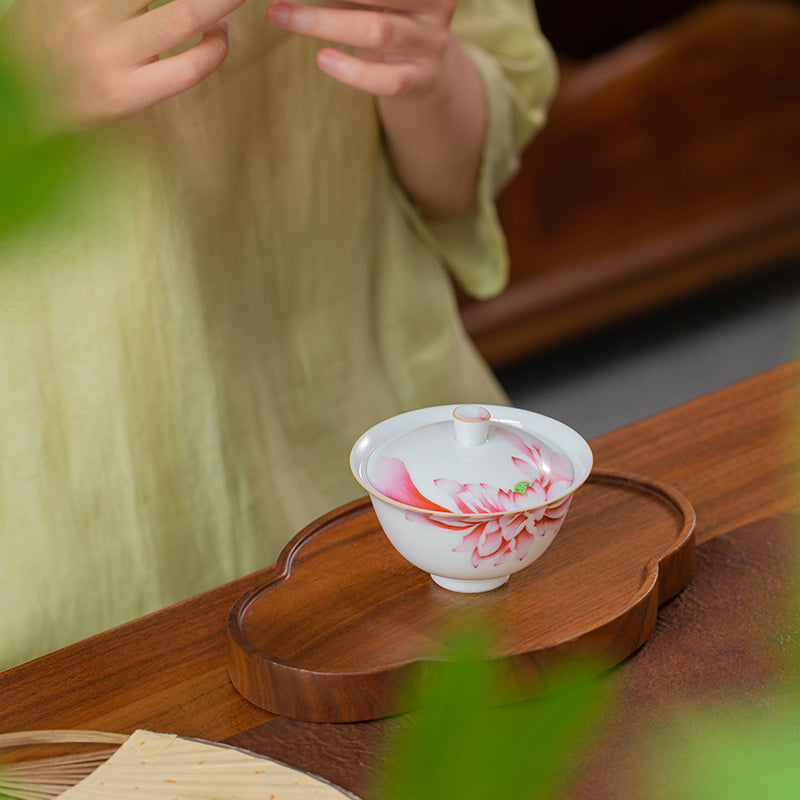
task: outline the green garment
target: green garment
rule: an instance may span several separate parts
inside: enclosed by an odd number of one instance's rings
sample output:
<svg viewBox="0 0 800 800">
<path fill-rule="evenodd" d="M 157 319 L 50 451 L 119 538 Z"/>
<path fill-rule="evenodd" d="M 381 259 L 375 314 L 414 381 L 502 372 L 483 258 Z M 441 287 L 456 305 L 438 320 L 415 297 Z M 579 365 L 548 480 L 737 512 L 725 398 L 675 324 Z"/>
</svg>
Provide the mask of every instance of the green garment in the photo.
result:
<svg viewBox="0 0 800 800">
<path fill-rule="evenodd" d="M 92 157 L 85 180 L 92 190 L 82 202 L 72 203 L 47 231 L 31 229 L 0 245 L 0 668 L 19 662 L 273 563 L 283 546 L 308 523 L 339 504 L 364 494 L 348 470 L 349 448 L 366 428 L 405 409 L 449 402 L 503 402 L 503 393 L 461 328 L 450 273 L 474 296 L 489 296 L 503 289 L 508 262 L 491 199 L 516 168 L 518 151 L 543 122 L 555 77 L 553 56 L 538 30 L 529 0 L 464 0 L 454 23 L 483 75 L 490 99 L 490 121 L 482 168 L 480 205 L 473 215 L 448 224 L 426 225 L 396 183 L 384 150 L 373 98 L 333 81 L 318 70 L 313 57 L 321 43 L 271 30 L 264 21 L 262 0 L 251 0 L 229 17 L 231 50 L 224 67 L 199 86 L 131 120 L 90 135 Z"/>
</svg>

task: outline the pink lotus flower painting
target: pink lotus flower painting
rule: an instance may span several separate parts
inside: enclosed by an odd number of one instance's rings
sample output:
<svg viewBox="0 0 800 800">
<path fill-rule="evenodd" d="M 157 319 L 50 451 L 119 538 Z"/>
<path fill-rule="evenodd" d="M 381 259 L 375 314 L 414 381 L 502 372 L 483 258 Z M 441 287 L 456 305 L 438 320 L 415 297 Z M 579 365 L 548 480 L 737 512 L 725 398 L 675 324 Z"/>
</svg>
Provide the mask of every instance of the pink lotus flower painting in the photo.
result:
<svg viewBox="0 0 800 800">
<path fill-rule="evenodd" d="M 523 561 L 531 550 L 536 537 L 555 535 L 570 505 L 571 494 L 557 501 L 572 486 L 573 470 L 568 458 L 536 442 L 526 443 L 518 434 L 500 428 L 496 433 L 505 437 L 519 454 L 510 457 L 521 478 L 514 487 L 503 489 L 483 483 L 463 484 L 451 479 L 440 478 L 433 481 L 445 504 L 435 502 L 424 495 L 415 484 L 404 462 L 400 458 L 386 457 L 378 459 L 371 472 L 371 482 L 384 497 L 414 508 L 406 512 L 407 519 L 442 530 L 464 533 L 460 543 L 452 551 L 469 553 L 473 568 L 488 562 L 497 567 L 511 557 Z"/>
</svg>

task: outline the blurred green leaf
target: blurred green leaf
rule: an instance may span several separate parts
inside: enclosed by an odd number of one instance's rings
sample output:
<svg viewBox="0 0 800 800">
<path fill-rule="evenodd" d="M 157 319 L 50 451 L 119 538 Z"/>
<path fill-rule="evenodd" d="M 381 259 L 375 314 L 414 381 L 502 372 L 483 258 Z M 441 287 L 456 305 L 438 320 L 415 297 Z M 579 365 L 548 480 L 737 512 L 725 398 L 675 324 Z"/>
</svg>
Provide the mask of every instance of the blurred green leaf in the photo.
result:
<svg viewBox="0 0 800 800">
<path fill-rule="evenodd" d="M 374 795 L 389 800 L 412 797 L 418 800 L 457 797 L 461 800 L 488 800 L 501 797 L 517 800 L 550 798 L 568 775 L 570 765 L 591 732 L 606 701 L 605 680 L 589 668 L 577 668 L 560 676 L 558 690 L 532 701 L 494 706 L 493 701 L 509 687 L 498 685 L 508 680 L 497 664 L 481 659 L 478 648 L 461 649 L 457 658 L 441 669 L 432 669 L 424 683 L 423 709 L 410 715 L 411 724 L 385 744 L 389 764 Z M 482 632 L 475 632 L 474 640 L 480 640 Z"/>
<path fill-rule="evenodd" d="M 26 85 L 9 61 L 0 52 L 0 236 L 6 235 L 14 229 L 31 222 L 44 220 L 65 200 L 67 191 L 73 186 L 79 173 L 80 151 L 77 135 L 62 135 L 43 138 L 35 133 L 33 107 L 34 89 Z"/>
<path fill-rule="evenodd" d="M 727 800 L 794 800 L 800 793 L 800 704 L 797 697 L 781 697 L 770 707 L 754 712 L 743 707 L 712 711 L 706 708 L 699 712 L 682 716 L 663 728 L 648 742 L 647 757 L 637 782 L 644 789 L 642 796 L 660 800 L 723 798 Z M 662 776 L 654 786 L 653 776 Z"/>
</svg>

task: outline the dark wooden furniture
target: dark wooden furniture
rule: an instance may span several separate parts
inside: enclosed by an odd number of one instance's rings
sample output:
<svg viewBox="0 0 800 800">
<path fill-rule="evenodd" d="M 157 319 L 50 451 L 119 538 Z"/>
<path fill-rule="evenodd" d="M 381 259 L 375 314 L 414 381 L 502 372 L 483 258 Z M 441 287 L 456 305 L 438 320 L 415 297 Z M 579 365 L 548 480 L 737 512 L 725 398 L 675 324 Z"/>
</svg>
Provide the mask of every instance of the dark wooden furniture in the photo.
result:
<svg viewBox="0 0 800 800">
<path fill-rule="evenodd" d="M 499 198 L 500 216 L 509 241 L 511 282 L 501 296 L 485 302 L 463 301 L 463 319 L 476 344 L 493 365 L 500 366 L 736 281 L 754 278 L 800 257 L 800 4 L 794 0 L 718 0 L 711 2 L 610 3 L 600 6 L 579 1 L 539 0 L 536 7 L 562 61 L 562 80 L 546 126 L 524 154 L 520 172 Z"/>
<path fill-rule="evenodd" d="M 597 468 L 622 470 L 648 476 L 674 486 L 691 499 L 697 513 L 697 550 L 694 576 L 685 590 L 660 610 L 658 623 L 646 643 L 612 674 L 615 700 L 603 725 L 603 732 L 582 761 L 576 760 L 572 799 L 629 796 L 619 789 L 620 770 L 635 759 L 636 745 L 656 714 L 703 691 L 725 696 L 754 698 L 780 671 L 765 653 L 760 637 L 775 624 L 784 606 L 791 549 L 800 510 L 800 483 L 797 470 L 800 451 L 800 360 L 775 369 L 592 440 Z M 138 727 L 233 743 L 263 752 L 324 776 L 367 797 L 368 776 L 380 767 L 380 739 L 406 723 L 407 714 L 391 720 L 346 724 L 309 723 L 271 715 L 246 701 L 231 685 L 227 673 L 226 617 L 236 599 L 275 574 L 265 570 L 0 674 L 0 731 L 75 728 L 128 732 Z"/>
</svg>

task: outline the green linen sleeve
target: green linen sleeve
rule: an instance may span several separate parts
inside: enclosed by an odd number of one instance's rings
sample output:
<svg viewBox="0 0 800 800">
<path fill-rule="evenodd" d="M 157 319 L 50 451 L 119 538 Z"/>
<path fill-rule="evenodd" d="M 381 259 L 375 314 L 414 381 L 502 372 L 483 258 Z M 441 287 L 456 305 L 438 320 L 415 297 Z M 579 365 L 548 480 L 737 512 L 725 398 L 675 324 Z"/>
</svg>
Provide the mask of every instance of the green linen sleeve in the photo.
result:
<svg viewBox="0 0 800 800">
<path fill-rule="evenodd" d="M 505 239 L 498 220 L 495 205 L 495 197 L 517 170 L 521 151 L 545 121 L 547 109 L 556 85 L 557 67 L 553 52 L 540 30 L 532 0 L 461 0 L 453 21 L 453 28 L 482 77 L 487 96 L 488 120 L 478 184 L 478 201 L 472 212 L 458 219 L 432 222 L 424 220 L 405 195 L 403 201 L 413 227 L 451 272 L 464 292 L 478 298 L 488 298 L 500 292 L 508 279 L 508 257 Z"/>
</svg>

